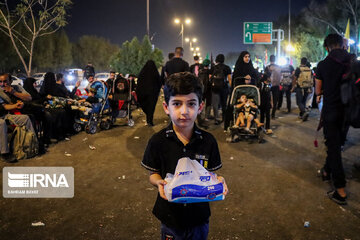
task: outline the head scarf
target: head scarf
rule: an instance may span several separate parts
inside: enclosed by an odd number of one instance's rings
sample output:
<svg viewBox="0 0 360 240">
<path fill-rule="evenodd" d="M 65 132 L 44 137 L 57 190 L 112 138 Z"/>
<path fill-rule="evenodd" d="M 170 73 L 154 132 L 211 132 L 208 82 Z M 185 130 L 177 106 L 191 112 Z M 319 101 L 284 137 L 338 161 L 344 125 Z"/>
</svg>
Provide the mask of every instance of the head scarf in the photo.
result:
<svg viewBox="0 0 360 240">
<path fill-rule="evenodd" d="M 153 92 L 154 93 L 159 92 L 161 85 L 160 80 L 160 76 L 154 61 L 149 59 L 141 70 L 138 77 L 137 86 L 137 93 Z"/>
<path fill-rule="evenodd" d="M 52 72 L 47 72 L 44 77 L 44 81 L 43 82 L 40 90 L 40 94 L 43 96 L 50 95 L 56 95 L 56 92 L 55 92 L 57 88 L 56 83 L 55 74 Z"/>
<path fill-rule="evenodd" d="M 249 63 L 245 63 L 243 59 L 246 54 L 249 54 L 250 56 L 250 53 L 246 51 L 242 51 L 235 65 L 234 73 L 233 75 L 233 79 L 240 77 L 245 77 L 243 76 L 250 75 L 256 82 L 257 80 L 257 76 L 256 71 L 253 66 L 251 59 L 250 59 Z"/>
<path fill-rule="evenodd" d="M 36 100 L 41 98 L 40 94 L 38 92 L 35 88 L 33 84 L 36 82 L 36 79 L 32 78 L 26 78 L 24 82 L 23 88 L 31 95 L 32 99 L 32 100 Z"/>
</svg>

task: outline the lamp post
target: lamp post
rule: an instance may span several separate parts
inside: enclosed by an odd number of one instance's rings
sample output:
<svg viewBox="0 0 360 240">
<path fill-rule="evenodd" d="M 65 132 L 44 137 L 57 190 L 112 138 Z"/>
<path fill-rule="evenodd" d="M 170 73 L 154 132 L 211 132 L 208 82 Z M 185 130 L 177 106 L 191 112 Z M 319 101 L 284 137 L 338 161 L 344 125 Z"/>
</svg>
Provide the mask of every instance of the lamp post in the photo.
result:
<svg viewBox="0 0 360 240">
<path fill-rule="evenodd" d="M 294 52 L 295 50 L 295 49 L 291 44 L 291 0 L 289 0 L 289 7 L 288 12 L 289 10 L 288 26 L 288 44 L 286 48 L 287 51 L 290 52 Z"/>
<path fill-rule="evenodd" d="M 180 33 L 182 41 L 182 45 L 181 45 L 183 48 L 184 36 L 184 23 L 186 24 L 190 24 L 191 22 L 191 20 L 189 19 L 185 19 L 185 21 L 184 22 L 177 18 L 177 19 L 174 20 L 175 24 L 180 24 L 181 28 L 181 29 Z"/>
<path fill-rule="evenodd" d="M 191 38 L 193 39 L 187 38 L 185 38 L 185 42 L 189 42 L 190 47 L 190 51 L 194 51 L 193 45 L 192 44 L 197 42 L 197 38 Z"/>
</svg>

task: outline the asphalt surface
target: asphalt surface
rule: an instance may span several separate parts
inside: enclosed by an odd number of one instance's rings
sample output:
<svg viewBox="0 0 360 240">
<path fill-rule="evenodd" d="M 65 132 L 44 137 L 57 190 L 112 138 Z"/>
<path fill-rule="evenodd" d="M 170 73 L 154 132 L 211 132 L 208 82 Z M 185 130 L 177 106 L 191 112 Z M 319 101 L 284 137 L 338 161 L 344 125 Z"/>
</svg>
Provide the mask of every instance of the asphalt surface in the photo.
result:
<svg viewBox="0 0 360 240">
<path fill-rule="evenodd" d="M 317 110 L 312 110 L 308 122 L 302 122 L 297 119 L 298 109 L 293 105 L 292 113 L 277 112 L 278 118 L 272 121 L 273 135 L 265 137 L 265 143 L 243 141 L 236 143 L 227 143 L 222 127 L 211 124 L 209 131 L 214 134 L 218 142 L 224 167 L 216 173 L 225 177 L 230 192 L 224 201 L 211 203 L 212 215 L 210 221 L 209 239 L 360 239 L 360 171 L 354 167 L 354 163 L 360 163 L 360 130 L 350 129 L 343 157 L 348 183 L 347 189 L 349 196 L 348 205 L 341 207 L 328 199 L 325 193 L 331 189 L 330 185 L 321 181 L 317 174 L 325 159 L 325 147 L 320 133 L 318 149 L 314 147 L 313 142 L 319 115 Z M 0 198 L 0 239 L 124 239 L 159 239 L 160 224 L 151 212 L 158 190 L 148 182 L 148 172 L 139 165 L 149 137 L 168 124 L 168 117 L 162 112 L 160 100 L 155 113 L 154 127 L 145 126 L 144 121 L 145 117 L 137 109 L 134 113 L 135 127 L 126 127 L 126 121 L 117 121 L 117 127 L 91 135 L 82 132 L 69 140 L 50 146 L 47 153 L 32 159 L 23 160 L 15 164 L 0 163 L 1 168 L 8 166 L 72 166 L 75 170 L 75 197 L 68 199 L 10 199 Z M 46 226 L 33 227 L 32 223 L 42 221 Z M 310 227 L 304 227 L 304 222 L 310 222 Z M 92 150 L 88 147 L 95 145 L 96 149 Z M 65 152 L 72 155 L 65 157 Z"/>
</svg>

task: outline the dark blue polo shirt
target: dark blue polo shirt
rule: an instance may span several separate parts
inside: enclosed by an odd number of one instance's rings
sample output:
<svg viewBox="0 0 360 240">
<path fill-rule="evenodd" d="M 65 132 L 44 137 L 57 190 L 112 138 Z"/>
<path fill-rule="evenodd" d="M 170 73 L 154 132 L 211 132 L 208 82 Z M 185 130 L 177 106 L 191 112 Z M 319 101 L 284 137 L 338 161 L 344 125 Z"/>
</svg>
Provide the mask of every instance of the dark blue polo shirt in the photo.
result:
<svg viewBox="0 0 360 240">
<path fill-rule="evenodd" d="M 196 160 L 201 164 L 209 171 L 214 171 L 222 167 L 218 146 L 215 138 L 209 133 L 198 128 L 194 124 L 194 131 L 189 143 L 185 146 L 177 137 L 171 123 L 168 127 L 155 134 L 149 141 L 141 164 L 148 170 L 159 173 L 164 180 L 167 173 L 174 174 L 179 159 L 185 157 Z M 209 203 L 195 203 L 187 204 L 171 203 L 161 198 L 159 194 L 152 212 L 161 222 L 169 227 L 178 228 L 182 228 L 191 227 L 207 223 L 210 216 L 210 210 Z"/>
</svg>

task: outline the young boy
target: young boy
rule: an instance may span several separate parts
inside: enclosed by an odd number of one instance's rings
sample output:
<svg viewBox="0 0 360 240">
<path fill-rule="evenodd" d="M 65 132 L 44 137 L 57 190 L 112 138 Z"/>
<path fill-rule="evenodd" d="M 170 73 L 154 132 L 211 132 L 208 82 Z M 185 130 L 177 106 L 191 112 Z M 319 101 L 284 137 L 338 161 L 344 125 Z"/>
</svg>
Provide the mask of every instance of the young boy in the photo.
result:
<svg viewBox="0 0 360 240">
<path fill-rule="evenodd" d="M 270 110 L 272 106 L 271 105 L 271 83 L 270 77 L 266 74 L 264 74 L 258 86 L 260 93 L 261 98 L 260 111 L 260 121 L 262 124 L 266 120 L 265 128 L 266 130 L 266 134 L 272 134 L 272 130 L 270 127 Z"/>
<path fill-rule="evenodd" d="M 250 131 L 251 122 L 254 120 L 257 125 L 257 127 L 260 127 L 264 125 L 257 119 L 257 106 L 249 99 L 247 99 L 247 95 L 243 94 L 238 101 L 240 103 L 235 106 L 239 114 L 236 122 L 234 126 L 234 128 L 242 127 L 244 127 L 245 125 L 245 119 L 247 119 L 247 123 L 245 129 L 244 130 L 250 133 L 252 133 L 251 129 Z"/>
<path fill-rule="evenodd" d="M 165 102 L 163 104 L 164 111 L 170 116 L 171 122 L 169 126 L 154 135 L 149 141 L 141 165 L 150 171 L 150 183 L 157 187 L 159 191 L 155 205 L 153 209 L 153 213 L 161 222 L 161 239 L 196 239 L 198 240 L 207 239 L 209 227 L 210 208 L 208 203 L 201 203 L 181 204 L 168 202 L 164 193 L 165 177 L 167 173 L 174 174 L 177 163 L 180 158 L 185 157 L 196 160 L 201 164 L 209 171 L 214 171 L 222 167 L 220 156 L 217 143 L 214 137 L 209 133 L 198 128 L 194 123 L 198 115 L 203 110 L 202 93 L 202 85 L 195 76 L 189 73 L 182 72 L 170 75 L 164 87 Z M 224 183 L 225 191 L 225 196 L 227 193 L 227 187 L 223 177 L 218 176 L 219 180 Z"/>
</svg>

